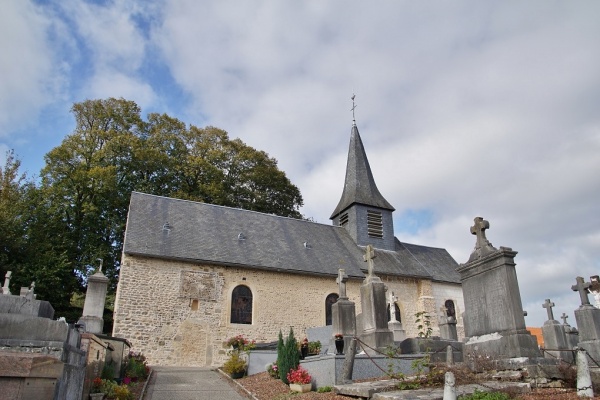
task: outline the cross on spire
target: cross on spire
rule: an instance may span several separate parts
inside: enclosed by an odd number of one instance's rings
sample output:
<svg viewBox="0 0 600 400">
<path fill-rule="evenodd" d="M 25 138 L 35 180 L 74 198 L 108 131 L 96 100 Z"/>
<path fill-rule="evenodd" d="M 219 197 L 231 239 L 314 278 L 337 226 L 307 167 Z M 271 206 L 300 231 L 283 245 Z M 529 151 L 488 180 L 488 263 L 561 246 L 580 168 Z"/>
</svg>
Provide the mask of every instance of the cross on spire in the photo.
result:
<svg viewBox="0 0 600 400">
<path fill-rule="evenodd" d="M 563 325 L 568 325 L 566 319 L 567 321 L 568 316 L 567 314 L 563 312 L 563 313 L 560 318 L 563 320 Z"/>
<path fill-rule="evenodd" d="M 355 110 L 357 106 L 354 101 L 355 99 L 355 95 L 353 94 L 351 98 L 352 102 L 352 107 L 350 111 L 352 111 L 353 117 L 353 123 L 355 126 Z"/>
<path fill-rule="evenodd" d="M 588 282 L 587 283 L 585 282 L 583 277 L 576 277 L 577 284 L 572 286 L 571 289 L 574 291 L 578 291 L 580 296 L 581 302 L 581 307 L 590 306 L 591 306 L 588 297 L 589 288 L 592 284 Z"/>
<path fill-rule="evenodd" d="M 549 320 L 554 320 L 553 315 L 552 307 L 556 306 L 555 305 L 554 303 L 549 300 L 551 299 L 546 299 L 544 305 L 543 303 L 542 307 L 547 309 L 548 319 Z"/>
<path fill-rule="evenodd" d="M 366 249 L 366 253 L 363 257 L 364 261 L 368 263 L 368 276 L 371 277 L 373 276 L 374 268 L 374 264 L 373 259 L 377 257 L 376 256 L 372 245 L 367 245 Z"/>
<path fill-rule="evenodd" d="M 348 275 L 345 273 L 345 269 L 338 269 L 338 276 L 336 279 L 336 283 L 338 284 L 339 290 L 339 298 L 342 299 L 347 299 L 346 288 L 346 283 L 348 279 Z"/>
</svg>

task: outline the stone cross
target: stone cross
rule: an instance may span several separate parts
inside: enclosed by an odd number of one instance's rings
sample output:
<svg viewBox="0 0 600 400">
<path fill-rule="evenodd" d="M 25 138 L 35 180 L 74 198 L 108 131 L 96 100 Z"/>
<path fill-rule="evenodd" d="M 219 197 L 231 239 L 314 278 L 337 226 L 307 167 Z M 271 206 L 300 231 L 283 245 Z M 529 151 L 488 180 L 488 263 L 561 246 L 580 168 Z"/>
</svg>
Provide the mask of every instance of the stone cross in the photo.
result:
<svg viewBox="0 0 600 400">
<path fill-rule="evenodd" d="M 554 320 L 553 315 L 552 307 L 556 306 L 555 305 L 554 303 L 549 300 L 551 299 L 546 299 L 544 305 L 543 303 L 542 307 L 547 309 L 548 319 L 549 320 Z"/>
<path fill-rule="evenodd" d="M 377 257 L 376 256 L 373 248 L 371 244 L 366 247 L 366 253 L 363 257 L 364 261 L 368 263 L 368 273 L 369 277 L 373 277 L 374 265 L 373 259 Z"/>
<path fill-rule="evenodd" d="M 566 319 L 567 321 L 568 315 L 565 313 L 564 312 L 561 316 L 561 318 L 563 321 L 563 325 L 568 325 Z"/>
<path fill-rule="evenodd" d="M 571 289 L 574 291 L 578 291 L 580 295 L 582 306 L 591 306 L 591 305 L 588 298 L 588 289 L 591 285 L 588 281 L 588 283 L 584 282 L 584 278 L 582 277 L 578 277 L 576 278 L 577 284 L 572 286 Z"/>
<path fill-rule="evenodd" d="M 338 269 L 338 276 L 336 280 L 337 285 L 338 283 L 339 291 L 339 298 L 346 299 L 347 299 L 346 288 L 346 283 L 348 279 L 348 275 L 345 273 L 345 269 Z"/>
<path fill-rule="evenodd" d="M 2 293 L 5 294 L 11 294 L 9 288 L 10 280 L 12 273 L 12 271 L 7 271 L 6 275 L 5 273 L 5 278 L 4 285 L 2 288 Z"/>
<path fill-rule="evenodd" d="M 398 297 L 394 295 L 394 292 L 390 292 L 390 299 L 389 297 L 390 305 L 390 322 L 397 321 L 396 313 L 395 304 L 398 299 Z"/>
<path fill-rule="evenodd" d="M 34 280 L 31 284 L 29 289 L 25 297 L 30 300 L 35 300 L 36 297 L 34 292 L 35 286 L 35 282 Z"/>
<path fill-rule="evenodd" d="M 485 230 L 490 228 L 489 222 L 481 217 L 475 217 L 474 220 L 474 225 L 470 229 L 470 233 L 477 236 L 476 244 L 475 248 L 478 249 L 487 246 L 491 246 L 491 243 L 487 239 L 485 235 Z"/>
</svg>

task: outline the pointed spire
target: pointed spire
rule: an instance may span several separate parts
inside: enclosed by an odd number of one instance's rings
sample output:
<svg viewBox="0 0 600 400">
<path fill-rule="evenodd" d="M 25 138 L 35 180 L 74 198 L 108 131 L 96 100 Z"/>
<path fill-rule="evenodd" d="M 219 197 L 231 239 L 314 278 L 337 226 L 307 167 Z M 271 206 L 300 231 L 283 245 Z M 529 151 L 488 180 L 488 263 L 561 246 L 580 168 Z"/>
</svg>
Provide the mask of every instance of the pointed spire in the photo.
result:
<svg viewBox="0 0 600 400">
<path fill-rule="evenodd" d="M 345 182 L 342 196 L 330 219 L 334 219 L 339 214 L 355 203 L 395 211 L 392 206 L 380 193 L 375 183 L 359 132 L 355 123 L 352 124 L 351 135 L 347 164 Z M 355 108 L 353 103 L 353 109 Z"/>
</svg>

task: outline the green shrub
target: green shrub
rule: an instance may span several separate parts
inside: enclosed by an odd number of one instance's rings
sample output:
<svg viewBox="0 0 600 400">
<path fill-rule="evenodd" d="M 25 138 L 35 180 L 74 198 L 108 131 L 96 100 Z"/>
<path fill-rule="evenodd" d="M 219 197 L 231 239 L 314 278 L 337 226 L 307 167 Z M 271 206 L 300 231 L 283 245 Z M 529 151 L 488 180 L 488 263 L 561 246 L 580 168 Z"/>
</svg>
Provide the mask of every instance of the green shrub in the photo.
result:
<svg viewBox="0 0 600 400">
<path fill-rule="evenodd" d="M 134 353 L 132 352 L 129 354 L 127 366 L 125 372 L 125 377 L 136 378 L 133 380 L 140 379 L 146 379 L 149 374 L 149 369 L 146 363 L 146 358 L 140 353 Z"/>
<path fill-rule="evenodd" d="M 277 359 L 280 379 L 286 384 L 288 384 L 287 375 L 291 369 L 295 369 L 298 367 L 300 360 L 300 355 L 298 349 L 298 343 L 294 336 L 293 330 L 290 326 L 290 331 L 288 337 L 282 347 L 278 345 L 278 355 Z M 280 331 L 280 341 L 282 341 L 282 335 Z"/>
<path fill-rule="evenodd" d="M 499 392 L 483 392 L 478 390 L 474 390 L 476 391 L 470 395 L 466 395 L 458 397 L 459 400 L 510 400 L 511 397 L 505 393 Z"/>
<path fill-rule="evenodd" d="M 331 386 L 322 386 L 324 387 L 319 387 L 317 390 L 318 393 L 325 393 L 333 391 Z"/>
<path fill-rule="evenodd" d="M 230 357 L 224 364 L 222 369 L 225 373 L 230 374 L 234 374 L 246 371 L 247 365 L 246 360 L 241 357 L 239 351 L 235 350 L 231 352 Z"/>
<path fill-rule="evenodd" d="M 114 379 L 115 377 L 115 365 L 112 363 L 105 363 L 103 369 L 101 373 L 101 378 L 104 379 Z"/>
<path fill-rule="evenodd" d="M 134 396 L 126 385 L 121 385 L 114 388 L 114 399 L 119 400 L 134 400 Z"/>
</svg>

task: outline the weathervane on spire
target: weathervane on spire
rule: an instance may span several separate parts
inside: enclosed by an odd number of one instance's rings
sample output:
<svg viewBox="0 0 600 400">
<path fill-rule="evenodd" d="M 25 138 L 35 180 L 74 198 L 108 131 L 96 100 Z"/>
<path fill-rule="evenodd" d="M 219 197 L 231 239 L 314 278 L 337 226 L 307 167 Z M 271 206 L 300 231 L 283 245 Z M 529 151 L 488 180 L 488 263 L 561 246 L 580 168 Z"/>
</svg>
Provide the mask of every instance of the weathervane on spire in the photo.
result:
<svg viewBox="0 0 600 400">
<path fill-rule="evenodd" d="M 356 106 L 354 101 L 355 99 L 355 95 L 353 94 L 351 98 L 353 105 L 351 109 L 351 110 L 353 114 L 353 122 L 355 125 L 355 115 L 354 111 L 357 106 Z"/>
</svg>

